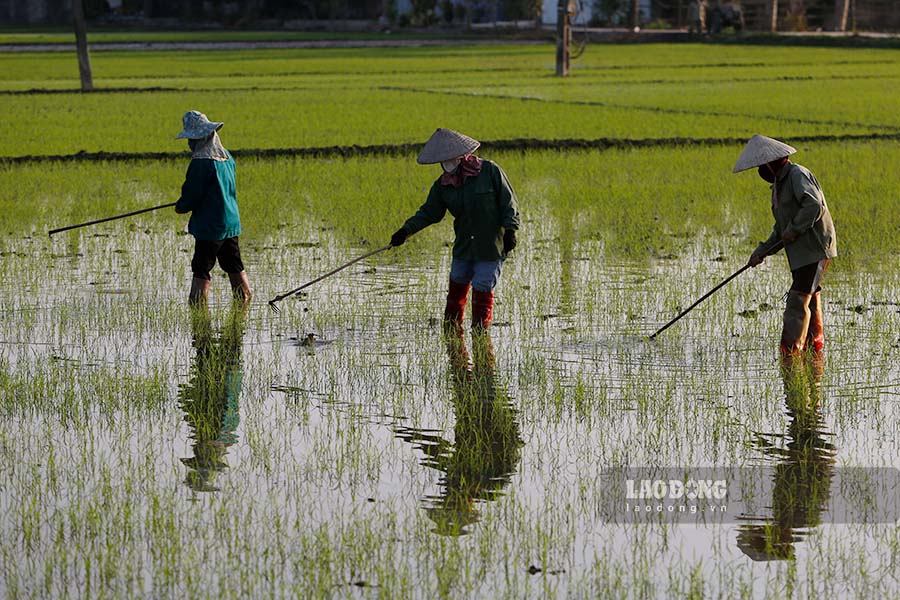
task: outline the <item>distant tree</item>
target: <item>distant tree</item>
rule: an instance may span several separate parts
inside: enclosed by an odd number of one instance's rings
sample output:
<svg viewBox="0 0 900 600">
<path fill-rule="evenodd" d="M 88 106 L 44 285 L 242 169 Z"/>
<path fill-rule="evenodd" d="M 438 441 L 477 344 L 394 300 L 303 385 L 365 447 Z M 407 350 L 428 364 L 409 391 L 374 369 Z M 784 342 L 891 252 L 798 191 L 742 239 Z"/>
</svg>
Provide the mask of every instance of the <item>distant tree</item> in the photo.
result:
<svg viewBox="0 0 900 600">
<path fill-rule="evenodd" d="M 76 47 L 82 91 L 89 91 L 93 90 L 92 72 L 87 42 L 86 24 L 84 12 L 84 8 L 82 0 L 72 0 L 72 8 L 73 22 L 76 40 Z"/>
<path fill-rule="evenodd" d="M 622 0 L 594 0 L 593 4 L 594 14 L 591 21 L 592 26 L 606 25 L 608 26 L 619 25 L 622 21 L 622 16 L 623 4 Z"/>
<path fill-rule="evenodd" d="M 503 0 L 502 5 L 504 17 L 511 20 L 540 20 L 543 4 L 541 0 Z"/>
<path fill-rule="evenodd" d="M 433 25 L 437 21 L 435 13 L 436 0 L 412 0 L 411 22 L 412 26 L 420 27 Z"/>
</svg>

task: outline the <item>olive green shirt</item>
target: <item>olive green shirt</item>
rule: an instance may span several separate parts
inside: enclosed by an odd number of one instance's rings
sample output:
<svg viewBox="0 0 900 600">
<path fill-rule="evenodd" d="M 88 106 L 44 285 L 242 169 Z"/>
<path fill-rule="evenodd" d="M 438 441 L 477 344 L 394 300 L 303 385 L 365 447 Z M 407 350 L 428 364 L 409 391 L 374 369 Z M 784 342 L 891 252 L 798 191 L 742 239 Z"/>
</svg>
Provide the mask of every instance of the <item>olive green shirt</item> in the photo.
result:
<svg viewBox="0 0 900 600">
<path fill-rule="evenodd" d="M 783 232 L 789 229 L 798 235 L 797 239 L 785 248 L 791 271 L 804 266 L 837 256 L 835 229 L 822 189 L 813 174 L 803 166 L 788 162 L 780 171 L 772 187 L 776 193 L 772 203 L 772 210 L 775 221 L 772 232 L 767 240 L 760 243 L 756 250 L 756 254 L 762 254 L 764 250 L 780 240 Z"/>
<path fill-rule="evenodd" d="M 516 197 L 505 174 L 497 164 L 484 159 L 478 176 L 468 177 L 460 188 L 441 184 L 439 179 L 435 181 L 425 202 L 414 215 L 405 222 L 403 227 L 410 235 L 430 225 L 441 221 L 448 210 L 454 218 L 455 241 L 453 248 L 453 258 L 478 261 L 495 261 L 503 259 L 503 234 L 506 229 L 518 230 L 520 222 Z"/>
</svg>

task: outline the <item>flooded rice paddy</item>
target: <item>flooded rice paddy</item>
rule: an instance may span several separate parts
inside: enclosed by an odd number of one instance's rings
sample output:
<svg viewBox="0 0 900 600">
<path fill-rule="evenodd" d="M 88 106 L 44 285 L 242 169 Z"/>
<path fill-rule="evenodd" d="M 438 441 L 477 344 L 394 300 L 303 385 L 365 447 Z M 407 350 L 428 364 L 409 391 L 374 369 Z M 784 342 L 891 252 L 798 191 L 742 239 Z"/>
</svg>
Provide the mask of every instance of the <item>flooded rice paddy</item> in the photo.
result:
<svg viewBox="0 0 900 600">
<path fill-rule="evenodd" d="M 829 523 L 828 496 L 816 511 L 791 511 L 796 493 L 828 490 L 833 470 L 845 466 L 892 467 L 898 452 L 897 279 L 883 273 L 876 288 L 868 278 L 839 273 L 827 281 L 827 360 L 796 383 L 782 377 L 775 345 L 786 272 L 780 256 L 734 283 L 651 343 L 645 337 L 705 288 L 741 264 L 693 243 L 684 258 L 635 262 L 608 260 L 600 243 L 561 246 L 548 237 L 553 223 L 533 223 L 504 269 L 491 336 L 445 337 L 438 323 L 449 265 L 447 252 L 416 252 L 361 264 L 285 302 L 278 316 L 261 301 L 364 251 L 324 238 L 294 247 L 274 278 L 281 251 L 250 246 L 245 251 L 257 298 L 247 310 L 229 304 L 226 279 L 215 278 L 210 310 L 191 312 L 181 298 L 189 274 L 186 256 L 157 265 L 139 258 L 147 245 L 182 255 L 190 241 L 151 224 L 149 233 L 134 238 L 120 225 L 63 239 L 17 239 L 6 247 L 23 263 L 52 255 L 68 276 L 21 275 L 4 290 L 0 356 L 3 366 L 2 521 L 4 592 L 9 597 L 334 596 L 761 596 L 892 594 L 899 542 L 897 524 Z M 616 466 L 705 467 L 764 465 L 786 473 L 765 512 L 733 521 L 683 524 L 607 523 L 598 491 L 604 469 Z"/>
</svg>

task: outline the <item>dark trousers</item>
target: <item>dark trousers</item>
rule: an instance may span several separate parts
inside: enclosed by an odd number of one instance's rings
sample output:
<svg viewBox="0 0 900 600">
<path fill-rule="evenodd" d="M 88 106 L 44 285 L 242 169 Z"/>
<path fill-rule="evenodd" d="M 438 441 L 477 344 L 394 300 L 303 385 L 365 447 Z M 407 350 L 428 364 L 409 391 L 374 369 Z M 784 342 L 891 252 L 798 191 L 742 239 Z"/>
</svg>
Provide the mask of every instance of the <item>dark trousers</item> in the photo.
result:
<svg viewBox="0 0 900 600">
<path fill-rule="evenodd" d="M 821 290 L 821 282 L 830 260 L 826 259 L 821 261 L 807 265 L 791 271 L 792 279 L 791 291 L 806 294 L 813 294 Z"/>
<path fill-rule="evenodd" d="M 211 280 L 211 271 L 218 259 L 220 267 L 228 274 L 239 273 L 244 270 L 237 236 L 220 240 L 196 240 L 195 249 L 191 264 L 194 278 Z"/>
</svg>

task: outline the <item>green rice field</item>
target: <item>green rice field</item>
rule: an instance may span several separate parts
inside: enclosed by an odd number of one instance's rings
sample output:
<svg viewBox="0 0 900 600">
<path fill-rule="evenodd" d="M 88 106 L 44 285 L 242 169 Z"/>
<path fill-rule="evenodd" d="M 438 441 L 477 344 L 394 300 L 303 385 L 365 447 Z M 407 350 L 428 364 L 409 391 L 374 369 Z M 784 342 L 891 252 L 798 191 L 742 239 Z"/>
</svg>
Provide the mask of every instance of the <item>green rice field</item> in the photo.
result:
<svg viewBox="0 0 900 600">
<path fill-rule="evenodd" d="M 68 53 L 0 53 L 0 412 L 0 597 L 9 598 L 888 598 L 900 596 L 900 517 L 878 518 L 873 506 L 898 502 L 900 488 L 853 480 L 848 474 L 895 467 L 900 451 L 900 141 L 900 50 L 697 45 L 589 45 L 566 80 L 554 77 L 554 46 L 505 44 L 444 47 L 93 53 L 95 93 L 79 93 L 76 57 Z M 478 154 L 503 166 L 517 194 L 522 220 L 518 246 L 504 264 L 489 336 L 447 337 L 440 328 L 454 233 L 449 219 L 284 301 L 276 315 L 265 302 L 387 242 L 422 202 L 440 170 L 415 164 L 416 153 L 437 126 L 456 129 L 485 142 Z M 652 342 L 647 336 L 741 266 L 772 227 L 768 187 L 754 172 L 730 172 L 746 140 L 758 132 L 797 146 L 795 160 L 817 174 L 835 221 L 839 254 L 824 278 L 826 358 L 785 368 L 777 357 L 783 302 L 791 277 L 782 253 L 738 278 Z M 234 305 L 224 273 L 215 271 L 208 310 L 187 307 L 193 242 L 184 217 L 169 209 L 49 236 L 49 229 L 176 201 L 190 155 L 179 133 L 182 113 L 194 108 L 225 124 L 220 139 L 236 155 L 243 256 L 255 297 L 247 308 Z M 611 518 L 606 473 L 623 469 L 764 469 L 772 484 L 754 511 L 681 520 Z M 843 502 L 869 508 L 849 519 L 838 516 Z"/>
</svg>

